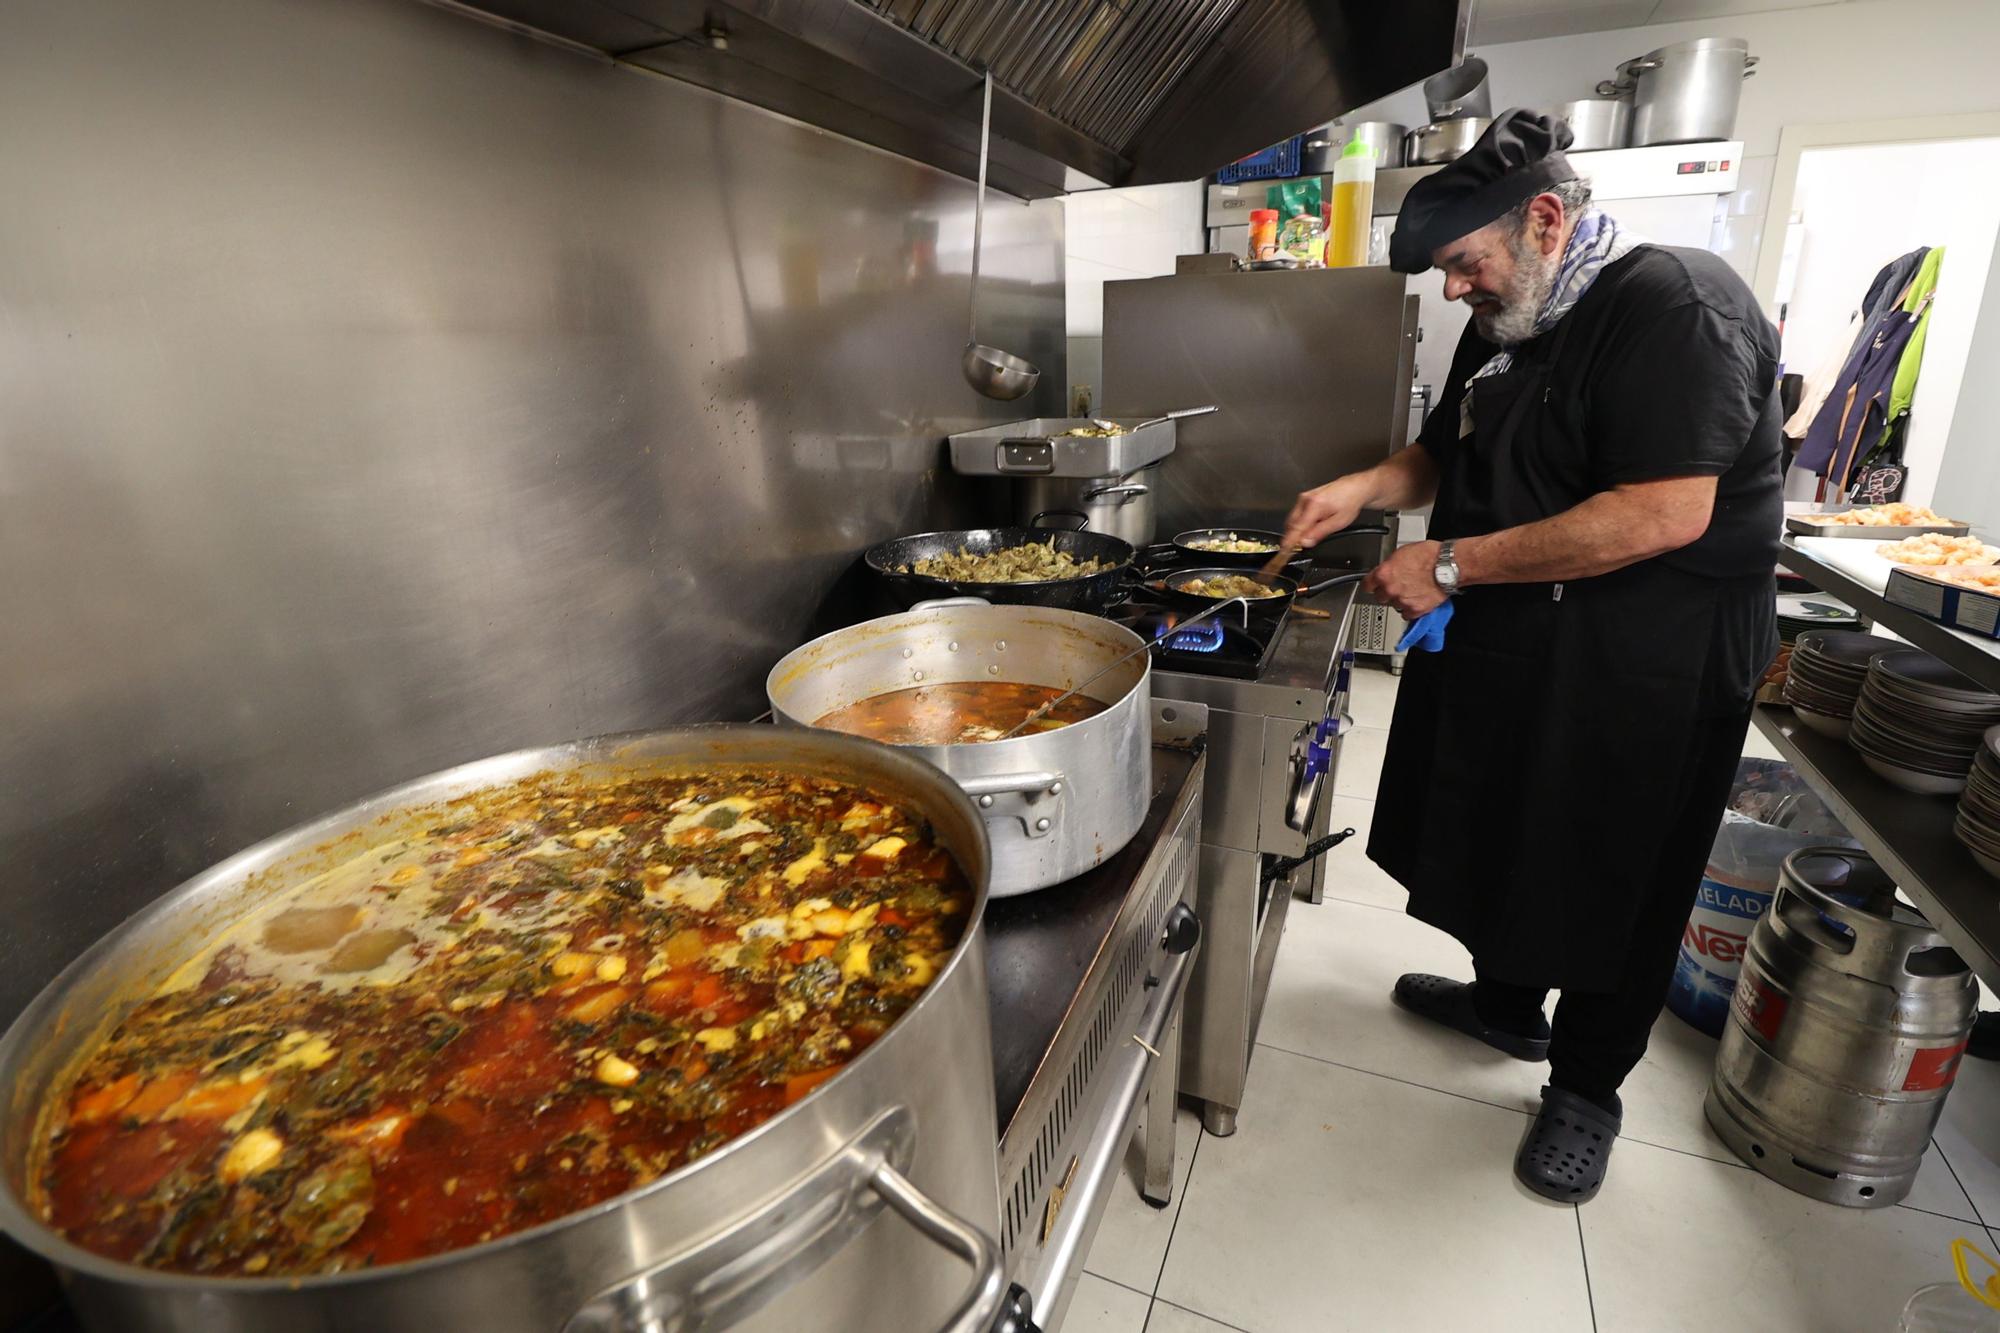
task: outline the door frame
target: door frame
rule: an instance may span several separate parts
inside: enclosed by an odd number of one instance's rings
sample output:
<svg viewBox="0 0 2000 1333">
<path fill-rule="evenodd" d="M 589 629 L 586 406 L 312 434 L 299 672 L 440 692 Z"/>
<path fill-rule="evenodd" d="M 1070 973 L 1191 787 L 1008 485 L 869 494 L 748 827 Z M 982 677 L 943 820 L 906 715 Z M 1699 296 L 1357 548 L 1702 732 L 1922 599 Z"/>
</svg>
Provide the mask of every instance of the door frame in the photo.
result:
<svg viewBox="0 0 2000 1333">
<path fill-rule="evenodd" d="M 1760 241 L 1754 292 L 1767 311 L 1776 311 L 1776 295 L 1794 203 L 1801 157 L 1809 149 L 1943 141 L 1955 139 L 2000 138 L 2000 112 L 1981 112 L 1911 118 L 1782 126 L 1779 147 Z"/>
</svg>

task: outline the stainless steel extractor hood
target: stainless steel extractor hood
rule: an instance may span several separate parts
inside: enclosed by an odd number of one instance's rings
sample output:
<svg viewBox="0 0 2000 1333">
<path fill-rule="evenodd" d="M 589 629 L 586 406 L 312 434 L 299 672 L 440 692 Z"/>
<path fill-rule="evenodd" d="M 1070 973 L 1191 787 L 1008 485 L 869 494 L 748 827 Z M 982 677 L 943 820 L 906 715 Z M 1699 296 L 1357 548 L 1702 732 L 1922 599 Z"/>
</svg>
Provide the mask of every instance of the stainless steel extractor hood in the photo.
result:
<svg viewBox="0 0 2000 1333">
<path fill-rule="evenodd" d="M 981 69 L 995 74 L 993 184 L 1029 199 L 1080 188 L 1191 179 L 1444 69 L 1462 56 L 1472 0 L 562 0 L 432 0 L 445 6 L 551 35 L 624 63 L 685 80 L 965 176 L 974 173 Z"/>
</svg>

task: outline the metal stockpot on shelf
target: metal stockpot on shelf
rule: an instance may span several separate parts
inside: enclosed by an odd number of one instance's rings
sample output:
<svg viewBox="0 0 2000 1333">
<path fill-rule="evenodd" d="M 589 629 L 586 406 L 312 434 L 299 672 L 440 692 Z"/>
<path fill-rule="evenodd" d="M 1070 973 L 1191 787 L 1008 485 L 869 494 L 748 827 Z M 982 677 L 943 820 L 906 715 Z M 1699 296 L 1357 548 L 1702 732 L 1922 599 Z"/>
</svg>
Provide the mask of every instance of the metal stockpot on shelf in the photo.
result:
<svg viewBox="0 0 2000 1333">
<path fill-rule="evenodd" d="M 1406 160 L 1411 165 L 1433 165 L 1452 161 L 1470 151 L 1492 122 L 1483 118 L 1462 118 L 1425 125 L 1410 131 L 1406 138 Z"/>
<path fill-rule="evenodd" d="M 422 778 L 265 841 L 186 882 L 105 937 L 48 986 L 0 1039 L 0 1085 L 8 1089 L 0 1228 L 62 1271 L 70 1304 L 94 1333 L 267 1333 L 276 1328 L 342 1333 L 420 1333 L 469 1328 L 488 1333 L 649 1333 L 666 1330 L 904 1327 L 984 1331 L 1003 1301 L 992 1068 L 982 916 L 990 858 L 978 810 L 944 775 L 905 752 L 836 734 L 737 725 L 611 736 L 495 757 Z M 553 770 L 628 774 L 740 763 L 823 775 L 878 790 L 924 814 L 977 891 L 968 932 L 923 997 L 845 1070 L 777 1117 L 649 1184 L 542 1226 L 425 1259 L 324 1276 L 204 1277 L 115 1262 L 76 1247 L 46 1227 L 25 1202 L 27 1161 L 40 1107 L 89 1034 L 104 1029 L 207 939 L 340 837 L 389 838 L 396 815 Z"/>
<path fill-rule="evenodd" d="M 1151 790 L 1150 655 L 1141 651 L 1096 682 L 1087 693 L 1108 705 L 1104 712 L 1060 728 L 992 742 L 896 747 L 939 767 L 974 797 L 985 819 L 992 850 L 992 895 L 1007 896 L 1055 885 L 1095 867 L 1129 842 L 1142 824 Z M 803 728 L 838 708 L 882 694 L 927 684 L 1000 681 L 1070 688 L 1145 642 L 1129 630 L 1099 616 L 1045 607 L 988 605 L 974 599 L 951 599 L 831 632 L 781 658 L 767 679 L 767 694 L 777 722 Z"/>
<path fill-rule="evenodd" d="M 1633 103 L 1630 143 L 1633 147 L 1725 140 L 1733 136 L 1743 80 L 1751 76 L 1759 59 L 1749 54 L 1747 41 L 1737 38 L 1702 38 L 1663 47 L 1619 65 L 1617 80 L 1600 82 L 1596 91 L 1603 97 L 1631 96 Z"/>
<path fill-rule="evenodd" d="M 1573 100 L 1551 109 L 1549 114 L 1566 121 L 1574 137 L 1569 152 L 1599 151 L 1625 148 L 1630 138 L 1632 107 L 1630 102 L 1616 96 Z"/>
<path fill-rule="evenodd" d="M 1978 986 L 1967 966 L 1927 921 L 1895 900 L 1894 885 L 1867 854 L 1842 847 L 1813 847 L 1787 856 L 1772 906 L 1751 933 L 1704 1108 L 1710 1123 L 1742 1160 L 1767 1176 L 1812 1198 L 1852 1207 L 1885 1207 L 1903 1200 L 1913 1185 L 1977 1013 Z"/>
<path fill-rule="evenodd" d="M 1155 512 L 1150 468 L 1127 473 L 1090 478 L 1050 477 L 1023 478 L 1015 481 L 1018 522 L 1027 527 L 1059 527 L 1105 534 L 1142 548 L 1154 540 Z"/>
<path fill-rule="evenodd" d="M 1368 121 L 1349 123 L 1336 121 L 1312 131 L 1302 149 L 1300 173 L 1305 176 L 1331 173 L 1348 142 L 1358 137 L 1369 149 L 1379 170 L 1405 166 L 1405 142 L 1409 126 L 1390 122 Z"/>
</svg>

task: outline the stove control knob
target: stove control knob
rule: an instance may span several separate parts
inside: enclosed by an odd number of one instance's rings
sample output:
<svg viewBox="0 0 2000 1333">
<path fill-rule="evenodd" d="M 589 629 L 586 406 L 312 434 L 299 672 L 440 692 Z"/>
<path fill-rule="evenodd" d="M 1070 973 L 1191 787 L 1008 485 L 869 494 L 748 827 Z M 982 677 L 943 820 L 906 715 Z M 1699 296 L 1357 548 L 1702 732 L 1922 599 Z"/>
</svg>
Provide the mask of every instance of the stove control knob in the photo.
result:
<svg viewBox="0 0 2000 1333">
<path fill-rule="evenodd" d="M 1170 911 L 1166 921 L 1162 943 L 1167 952 L 1174 954 L 1185 954 L 1195 947 L 1201 936 L 1201 923 L 1195 913 L 1184 903 L 1178 903 Z"/>
</svg>

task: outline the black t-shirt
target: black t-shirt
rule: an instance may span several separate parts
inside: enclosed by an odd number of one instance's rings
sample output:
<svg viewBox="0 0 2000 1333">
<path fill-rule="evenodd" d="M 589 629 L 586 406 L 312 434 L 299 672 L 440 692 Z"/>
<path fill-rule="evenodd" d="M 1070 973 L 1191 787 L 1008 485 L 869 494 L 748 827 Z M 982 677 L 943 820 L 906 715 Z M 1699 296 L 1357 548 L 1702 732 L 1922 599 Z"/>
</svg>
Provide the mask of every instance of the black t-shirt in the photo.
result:
<svg viewBox="0 0 2000 1333">
<path fill-rule="evenodd" d="M 1531 489 L 1572 504 L 1616 485 L 1681 476 L 1715 475 L 1719 482 L 1713 518 L 1701 539 L 1655 559 L 1670 568 L 1709 579 L 1768 576 L 1775 564 L 1782 521 L 1782 416 L 1777 391 L 1778 337 L 1743 280 L 1717 257 L 1704 251 L 1644 244 L 1604 270 L 1590 290 L 1552 331 L 1516 349 L 1516 366 L 1553 355 L 1548 408 L 1539 440 L 1561 442 L 1529 463 L 1553 471 Z M 1499 350 L 1468 324 L 1454 357 L 1448 383 L 1418 437 L 1449 479 L 1448 454 L 1459 446 L 1460 406 L 1470 376 Z M 1479 497 L 1440 492 L 1433 536 L 1462 536 L 1494 530 Z"/>
</svg>

